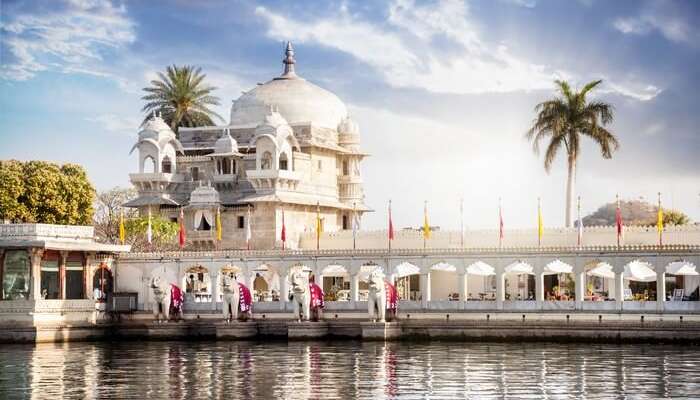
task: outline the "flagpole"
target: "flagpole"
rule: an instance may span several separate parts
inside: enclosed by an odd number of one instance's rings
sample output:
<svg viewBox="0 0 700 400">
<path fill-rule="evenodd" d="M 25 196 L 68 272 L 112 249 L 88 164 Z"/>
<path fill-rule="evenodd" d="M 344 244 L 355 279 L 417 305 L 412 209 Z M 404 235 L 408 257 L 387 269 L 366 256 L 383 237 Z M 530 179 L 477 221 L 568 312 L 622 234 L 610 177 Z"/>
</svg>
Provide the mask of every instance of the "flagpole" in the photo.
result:
<svg viewBox="0 0 700 400">
<path fill-rule="evenodd" d="M 321 234 L 320 230 L 321 226 L 320 217 L 320 204 L 317 200 L 317 209 L 316 230 L 317 230 L 316 235 L 317 240 L 316 242 L 316 246 L 317 252 L 320 248 L 320 234 Z"/>
<path fill-rule="evenodd" d="M 250 250 L 251 231 L 250 212 L 250 204 L 248 204 L 247 209 L 247 217 L 246 238 L 246 244 L 247 250 Z"/>
<path fill-rule="evenodd" d="M 388 243 L 388 252 L 391 253 L 391 245 L 393 237 L 393 224 L 391 210 L 391 204 L 392 202 L 390 198 L 388 208 L 389 218 L 389 222 Z"/>
<path fill-rule="evenodd" d="M 353 250 L 357 249 L 356 248 L 356 202 L 353 202 L 353 212 L 352 219 L 351 224 L 352 222 L 353 236 Z"/>
<path fill-rule="evenodd" d="M 460 198 L 460 246 L 463 250 L 464 246 L 464 225 L 463 204 L 463 198 Z"/>
<path fill-rule="evenodd" d="M 581 209 L 581 198 L 582 197 L 578 196 L 577 201 L 577 212 L 578 224 L 577 241 L 578 247 L 581 247 L 582 243 L 582 225 L 580 209 Z"/>
<path fill-rule="evenodd" d="M 428 200 L 424 201 L 424 218 L 423 237 L 423 247 L 425 251 L 427 244 L 427 229 L 426 231 L 427 225 L 427 201 Z"/>
<path fill-rule="evenodd" d="M 661 192 L 658 192 L 658 208 L 657 227 L 659 238 L 659 246 L 662 247 L 663 245 L 662 237 L 663 235 L 663 213 L 661 203 Z"/>
<path fill-rule="evenodd" d="M 620 205 L 619 194 L 616 194 L 616 221 L 617 245 L 618 249 L 620 247 L 621 225 L 621 212 Z"/>
<path fill-rule="evenodd" d="M 501 197 L 499 197 L 498 202 L 499 223 L 499 244 L 498 246 L 500 250 L 502 248 L 503 234 L 503 226 L 502 205 L 502 201 Z"/>
</svg>

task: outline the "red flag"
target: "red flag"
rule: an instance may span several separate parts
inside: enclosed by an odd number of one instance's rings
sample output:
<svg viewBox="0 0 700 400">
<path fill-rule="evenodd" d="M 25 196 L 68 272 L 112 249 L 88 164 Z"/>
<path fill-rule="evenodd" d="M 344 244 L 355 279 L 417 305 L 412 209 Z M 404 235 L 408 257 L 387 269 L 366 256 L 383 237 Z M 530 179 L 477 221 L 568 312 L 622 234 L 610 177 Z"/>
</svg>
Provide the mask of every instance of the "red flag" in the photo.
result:
<svg viewBox="0 0 700 400">
<path fill-rule="evenodd" d="M 501 203 L 499 197 L 499 247 L 500 247 L 504 238 L 504 224 L 503 220 Z"/>
<path fill-rule="evenodd" d="M 185 232 L 184 219 L 184 215 L 183 210 L 184 209 L 180 208 L 179 223 L 179 245 L 181 249 L 184 248 L 186 239 Z"/>
<path fill-rule="evenodd" d="M 389 227 L 388 236 L 390 241 L 394 239 L 394 233 L 392 217 L 391 212 L 391 200 L 389 203 Z"/>
<path fill-rule="evenodd" d="M 283 249 L 284 249 L 286 241 L 286 228 L 284 218 L 284 210 L 282 213 L 282 223 L 281 236 L 281 240 L 283 244 Z"/>
</svg>

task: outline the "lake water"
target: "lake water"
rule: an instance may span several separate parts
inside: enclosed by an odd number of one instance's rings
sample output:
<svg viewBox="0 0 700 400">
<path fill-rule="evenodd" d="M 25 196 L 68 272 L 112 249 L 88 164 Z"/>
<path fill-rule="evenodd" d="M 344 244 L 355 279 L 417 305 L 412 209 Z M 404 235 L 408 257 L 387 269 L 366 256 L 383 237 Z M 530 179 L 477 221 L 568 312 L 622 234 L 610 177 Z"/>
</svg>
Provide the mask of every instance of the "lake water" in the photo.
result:
<svg viewBox="0 0 700 400">
<path fill-rule="evenodd" d="M 353 341 L 321 342 L 190 342 L 175 341 L 171 342 L 119 342 L 22 345 L 0 345 L 0 399 L 37 398 L 197 399 L 212 398 L 240 399 L 309 398 L 317 399 L 452 398 L 619 398 L 700 397 L 700 348 L 691 346 L 518 343 L 471 343 L 449 342 L 414 343 L 376 343 Z"/>
</svg>

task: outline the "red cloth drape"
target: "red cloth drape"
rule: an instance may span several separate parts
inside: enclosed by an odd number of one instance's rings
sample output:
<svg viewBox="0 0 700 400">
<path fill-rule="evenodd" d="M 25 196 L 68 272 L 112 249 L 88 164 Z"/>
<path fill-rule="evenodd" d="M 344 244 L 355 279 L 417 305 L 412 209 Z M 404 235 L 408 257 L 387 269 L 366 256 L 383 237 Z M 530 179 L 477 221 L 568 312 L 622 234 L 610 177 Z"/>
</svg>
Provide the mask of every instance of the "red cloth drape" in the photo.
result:
<svg viewBox="0 0 700 400">
<path fill-rule="evenodd" d="M 311 305 L 310 303 L 311 308 L 317 308 L 315 307 L 324 308 L 324 303 L 323 292 L 320 286 L 315 283 L 311 283 L 309 284 L 311 299 Z"/>
<path fill-rule="evenodd" d="M 386 302 L 386 308 L 390 310 L 396 311 L 398 304 L 398 296 L 397 291 L 394 285 L 385 280 Z"/>
<path fill-rule="evenodd" d="M 241 283 L 238 283 L 239 287 L 239 310 L 242 312 L 247 312 L 251 310 L 252 301 L 252 297 L 250 291 L 246 286 Z"/>
</svg>

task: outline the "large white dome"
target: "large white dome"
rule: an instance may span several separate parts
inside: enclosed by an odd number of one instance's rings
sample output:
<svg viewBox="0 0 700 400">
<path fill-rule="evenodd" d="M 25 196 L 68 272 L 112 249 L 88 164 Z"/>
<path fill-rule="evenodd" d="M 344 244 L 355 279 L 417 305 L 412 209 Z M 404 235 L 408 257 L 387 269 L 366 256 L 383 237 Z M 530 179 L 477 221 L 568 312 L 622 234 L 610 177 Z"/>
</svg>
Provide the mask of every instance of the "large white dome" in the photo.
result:
<svg viewBox="0 0 700 400">
<path fill-rule="evenodd" d="M 271 108 L 280 113 L 289 124 L 308 122 L 321 127 L 336 129 L 341 121 L 348 116 L 347 109 L 344 103 L 334 94 L 299 77 L 295 74 L 294 67 L 293 49 L 288 42 L 284 61 L 285 71 L 283 75 L 256 87 L 244 94 L 232 104 L 230 119 L 230 125 L 245 125 L 262 123 L 270 112 Z"/>
</svg>

